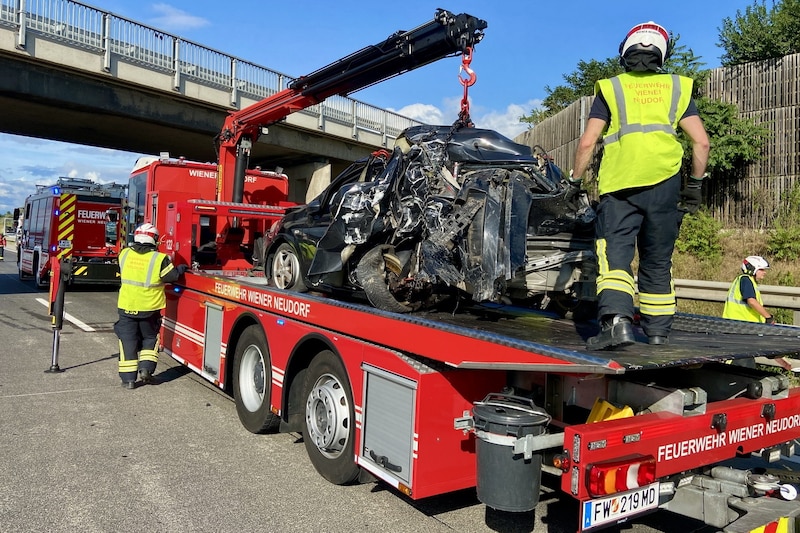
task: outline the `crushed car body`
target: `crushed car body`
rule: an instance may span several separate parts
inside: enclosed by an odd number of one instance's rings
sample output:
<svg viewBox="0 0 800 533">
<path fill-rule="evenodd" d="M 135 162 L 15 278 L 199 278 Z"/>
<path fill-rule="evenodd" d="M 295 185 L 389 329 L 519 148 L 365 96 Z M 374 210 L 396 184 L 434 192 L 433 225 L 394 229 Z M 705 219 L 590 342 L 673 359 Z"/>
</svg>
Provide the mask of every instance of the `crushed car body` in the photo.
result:
<svg viewBox="0 0 800 533">
<path fill-rule="evenodd" d="M 379 151 L 347 168 L 316 199 L 288 213 L 268 234 L 263 258 L 256 258 L 279 289 L 318 291 L 367 298 L 375 307 L 399 313 L 433 307 L 459 296 L 478 302 L 511 302 L 526 306 L 567 310 L 581 302 L 593 302 L 596 271 L 593 247 L 595 214 L 584 191 L 572 187 L 545 151 L 518 144 L 491 130 L 457 125 L 449 126 L 422 125 L 409 128 L 398 137 L 393 152 Z"/>
</svg>

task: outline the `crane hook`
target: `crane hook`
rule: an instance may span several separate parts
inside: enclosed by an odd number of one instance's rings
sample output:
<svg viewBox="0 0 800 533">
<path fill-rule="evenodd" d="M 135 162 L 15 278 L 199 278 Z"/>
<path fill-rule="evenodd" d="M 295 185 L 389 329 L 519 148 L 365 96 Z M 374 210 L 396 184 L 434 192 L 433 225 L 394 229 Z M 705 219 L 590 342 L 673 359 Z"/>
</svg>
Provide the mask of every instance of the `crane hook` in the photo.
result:
<svg viewBox="0 0 800 533">
<path fill-rule="evenodd" d="M 459 120 L 465 124 L 471 124 L 471 120 L 469 116 L 469 108 L 468 89 L 476 82 L 477 77 L 473 70 L 470 67 L 472 59 L 472 47 L 466 47 L 466 48 L 462 55 L 462 63 L 460 67 L 458 77 L 459 81 L 464 87 L 463 97 L 461 101 L 461 110 L 459 114 Z M 462 76 L 462 73 L 466 73 L 466 77 Z"/>
</svg>

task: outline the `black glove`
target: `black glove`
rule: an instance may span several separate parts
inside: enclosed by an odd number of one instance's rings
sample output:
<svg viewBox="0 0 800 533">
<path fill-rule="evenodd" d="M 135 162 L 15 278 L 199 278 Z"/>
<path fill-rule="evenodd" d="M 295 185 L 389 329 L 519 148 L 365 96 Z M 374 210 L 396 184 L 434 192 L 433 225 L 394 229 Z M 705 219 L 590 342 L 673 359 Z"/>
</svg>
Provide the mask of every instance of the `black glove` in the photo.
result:
<svg viewBox="0 0 800 533">
<path fill-rule="evenodd" d="M 568 185 L 566 195 L 565 193 L 565 198 L 568 202 L 572 202 L 580 193 L 582 188 L 582 178 L 573 179 L 572 177 L 568 177 L 566 181 Z"/>
<path fill-rule="evenodd" d="M 186 271 L 188 268 L 189 267 L 185 264 L 179 264 L 181 265 L 177 265 L 175 268 L 178 272 L 179 275 L 183 275 Z"/>
<path fill-rule="evenodd" d="M 698 179 L 690 176 L 685 186 L 680 192 L 679 210 L 683 211 L 690 214 L 695 214 L 699 209 L 702 199 L 702 178 Z"/>
<path fill-rule="evenodd" d="M 773 315 L 769 315 L 771 316 L 765 318 L 765 323 L 768 324 L 775 324 L 776 322 L 776 321 Z"/>
</svg>

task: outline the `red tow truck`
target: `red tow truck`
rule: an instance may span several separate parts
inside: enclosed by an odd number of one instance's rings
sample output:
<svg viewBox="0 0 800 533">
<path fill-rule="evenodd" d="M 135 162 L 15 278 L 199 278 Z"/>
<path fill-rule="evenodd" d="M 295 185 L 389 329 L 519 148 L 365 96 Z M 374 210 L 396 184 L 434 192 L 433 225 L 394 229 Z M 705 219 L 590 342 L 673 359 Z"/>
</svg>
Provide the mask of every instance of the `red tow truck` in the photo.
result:
<svg viewBox="0 0 800 533">
<path fill-rule="evenodd" d="M 794 531 L 798 505 L 788 499 L 793 487 L 768 464 L 793 455 L 800 432 L 800 391 L 788 376 L 754 366 L 754 358 L 800 355 L 798 329 L 745 323 L 709 317 L 678 315 L 669 346 L 650 346 L 644 341 L 617 352 L 586 352 L 585 339 L 596 331 L 595 323 L 502 303 L 475 302 L 451 309 L 395 313 L 340 299 L 275 289 L 246 256 L 257 234 L 279 221 L 286 208 L 242 202 L 249 150 L 261 127 L 334 94 L 345 94 L 446 56 L 464 53 L 481 39 L 485 21 L 440 10 L 433 21 L 335 62 L 248 109 L 231 113 L 220 135 L 218 200 L 178 199 L 165 203 L 165 245 L 175 262 L 193 265 L 182 282 L 169 289 L 162 334 L 163 351 L 232 396 L 241 422 L 250 432 L 300 431 L 311 462 L 321 475 L 336 485 L 377 479 L 415 500 L 475 486 L 479 500 L 499 511 L 522 512 L 536 508 L 542 476 L 556 476 L 564 493 L 580 502 L 575 529 L 587 531 L 622 523 L 662 508 L 728 531 L 750 531 L 763 526 L 772 531 Z M 213 224 L 217 231 L 215 246 L 205 257 L 199 247 L 199 232 Z M 737 457 L 763 457 L 764 471 L 737 467 Z"/>
</svg>

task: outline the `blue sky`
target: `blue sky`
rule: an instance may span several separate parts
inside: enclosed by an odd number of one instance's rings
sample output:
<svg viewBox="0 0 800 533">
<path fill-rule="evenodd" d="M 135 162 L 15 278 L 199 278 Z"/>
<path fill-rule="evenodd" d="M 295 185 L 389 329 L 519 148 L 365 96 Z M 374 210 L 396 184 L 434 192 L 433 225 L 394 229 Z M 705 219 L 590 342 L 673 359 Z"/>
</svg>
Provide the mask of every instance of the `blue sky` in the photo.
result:
<svg viewBox="0 0 800 533">
<path fill-rule="evenodd" d="M 349 0 L 308 0 L 299 3 L 256 0 L 240 0 L 230 4 L 201 0 L 175 0 L 159 2 L 135 0 L 97 0 L 90 5 L 291 76 L 300 76 L 384 38 L 398 30 L 409 30 L 432 19 L 437 6 L 457 13 L 466 12 L 488 21 L 484 39 L 475 49 L 471 66 L 477 75 L 477 83 L 470 88 L 471 116 L 478 127 L 491 128 L 512 137 L 524 130 L 517 117 L 530 112 L 547 94 L 545 88 L 563 84 L 563 75 L 574 71 L 579 60 L 604 59 L 615 55 L 621 39 L 634 24 L 653 19 L 680 37 L 679 43 L 691 48 L 710 68 L 719 66 L 718 29 L 724 19 L 753 4 L 755 0 L 673 0 L 669 2 L 564 0 L 543 2 L 536 0 L 457 0 L 443 1 L 413 0 L 404 3 Z M 104 182 L 125 182 L 138 154 L 0 134 L 0 214 L 21 204 L 37 183 L 50 183 L 59 176 L 85 177 Z M 356 93 L 351 97 L 430 123 L 450 124 L 456 119 L 464 89 L 458 81 L 460 58 L 448 58 Z"/>
</svg>

